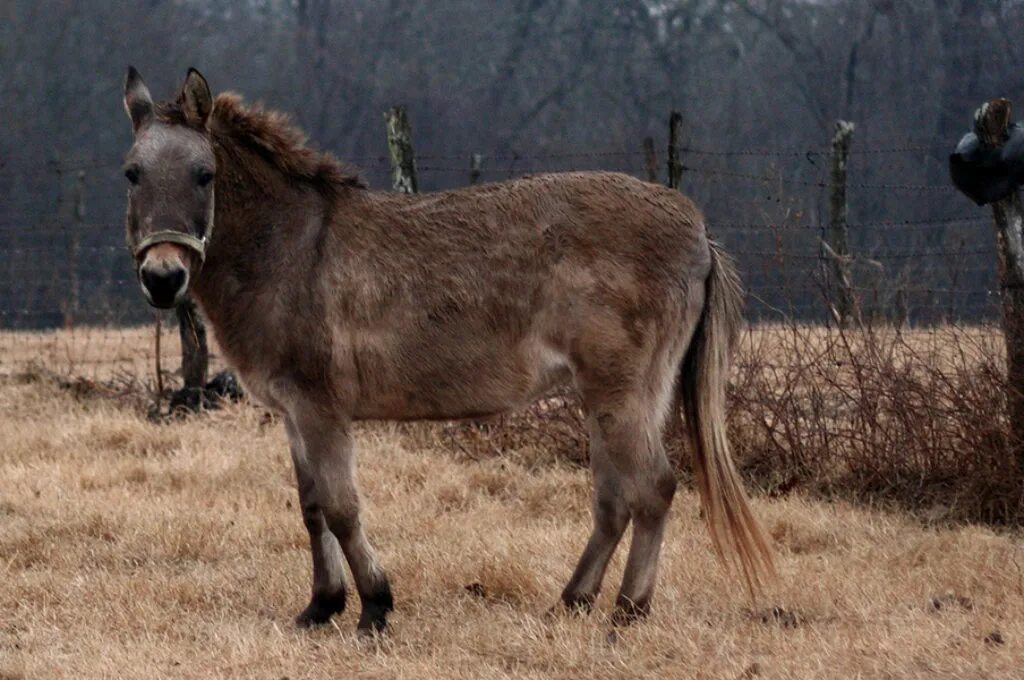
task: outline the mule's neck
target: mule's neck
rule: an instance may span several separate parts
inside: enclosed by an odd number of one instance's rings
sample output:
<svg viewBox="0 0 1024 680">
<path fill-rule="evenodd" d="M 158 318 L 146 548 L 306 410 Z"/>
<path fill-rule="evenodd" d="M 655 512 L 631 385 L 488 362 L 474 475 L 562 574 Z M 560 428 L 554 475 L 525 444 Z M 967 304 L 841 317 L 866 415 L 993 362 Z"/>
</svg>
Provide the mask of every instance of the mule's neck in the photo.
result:
<svg viewBox="0 0 1024 680">
<path fill-rule="evenodd" d="M 224 135 L 214 132 L 212 137 L 217 163 L 214 228 L 209 240 L 205 262 L 193 285 L 192 292 L 215 327 L 226 320 L 232 310 L 247 307 L 252 297 L 260 295 L 268 286 L 279 285 L 288 278 L 280 276 L 283 261 L 296 261 L 296 249 L 308 248 L 317 231 L 323 228 L 329 204 L 320 193 L 291 179 L 256 152 Z"/>
</svg>

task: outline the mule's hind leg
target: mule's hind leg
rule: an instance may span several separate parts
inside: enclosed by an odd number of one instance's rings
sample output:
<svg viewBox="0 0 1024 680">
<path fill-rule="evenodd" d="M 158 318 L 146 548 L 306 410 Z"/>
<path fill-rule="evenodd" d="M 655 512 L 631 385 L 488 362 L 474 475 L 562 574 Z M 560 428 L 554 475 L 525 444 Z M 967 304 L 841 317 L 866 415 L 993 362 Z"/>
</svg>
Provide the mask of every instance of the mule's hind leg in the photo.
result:
<svg viewBox="0 0 1024 680">
<path fill-rule="evenodd" d="M 659 556 L 668 514 L 677 485 L 676 477 L 665 454 L 659 432 L 651 432 L 644 429 L 628 427 L 622 431 L 621 447 L 617 450 L 622 456 L 617 460 L 633 521 L 633 533 L 622 583 L 616 601 L 612 622 L 617 625 L 627 624 L 647 615 L 656 580 Z M 633 439 L 632 448 L 627 443 L 627 439 Z"/>
<path fill-rule="evenodd" d="M 302 440 L 296 427 L 289 418 L 285 422 L 298 487 L 299 499 L 303 520 L 309 535 L 313 567 L 311 600 L 309 604 L 296 618 L 296 623 L 303 627 L 326 623 L 332 615 L 344 611 L 346 598 L 341 549 L 337 539 L 328 527 L 315 493 L 315 483 L 307 459 Z"/>
<path fill-rule="evenodd" d="M 676 477 L 666 456 L 661 441 L 662 418 L 658 417 L 658 408 L 644 399 L 634 397 L 615 408 L 599 407 L 591 409 L 603 448 L 611 465 L 610 475 L 615 476 L 633 524 L 633 532 L 623 579 L 616 601 L 613 622 L 618 625 L 631 622 L 648 614 L 655 583 L 660 549 L 668 513 L 677 485 Z"/>
<path fill-rule="evenodd" d="M 388 579 L 378 563 L 375 552 L 365 536 L 360 519 L 360 501 L 355 476 L 355 455 L 348 425 L 318 414 L 313 407 L 296 418 L 314 483 L 315 497 L 328 527 L 337 539 L 347 559 L 363 608 L 356 628 L 362 633 L 382 631 L 386 628 L 386 616 L 394 607 Z"/>
<path fill-rule="evenodd" d="M 628 623 L 647 614 L 654 589 L 661 544 L 668 513 L 677 485 L 676 477 L 664 451 L 662 436 L 672 398 L 675 376 L 669 367 L 677 365 L 678 343 L 663 343 L 645 356 L 607 351 L 605 363 L 589 362 L 595 368 L 580 372 L 578 379 L 581 394 L 592 430 L 591 435 L 607 462 L 606 474 L 618 489 L 633 525 L 632 537 L 622 583 L 617 598 L 612 620 L 617 624 Z"/>
<path fill-rule="evenodd" d="M 561 599 L 566 608 L 576 611 L 590 611 L 598 593 L 609 562 L 628 524 L 630 513 L 624 497 L 618 474 L 608 455 L 604 440 L 595 418 L 591 417 L 588 421 L 590 466 L 593 474 L 593 498 L 592 503 L 593 529 L 587 544 L 569 581 L 562 592 Z"/>
</svg>

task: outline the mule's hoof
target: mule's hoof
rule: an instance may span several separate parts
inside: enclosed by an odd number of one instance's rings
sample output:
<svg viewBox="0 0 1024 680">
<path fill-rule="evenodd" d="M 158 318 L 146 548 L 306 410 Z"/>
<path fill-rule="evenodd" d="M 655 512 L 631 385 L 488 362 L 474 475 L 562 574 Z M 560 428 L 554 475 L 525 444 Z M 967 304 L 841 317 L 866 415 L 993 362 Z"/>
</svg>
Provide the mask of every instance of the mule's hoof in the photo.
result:
<svg viewBox="0 0 1024 680">
<path fill-rule="evenodd" d="M 589 615 L 593 608 L 596 599 L 594 595 L 584 594 L 567 594 L 563 593 L 558 604 L 554 605 L 547 613 L 548 618 L 555 618 L 565 614 L 572 616 L 580 616 Z"/>
<path fill-rule="evenodd" d="M 296 617 L 295 622 L 299 627 L 306 628 L 327 624 L 332 615 L 343 612 L 346 604 L 346 590 L 342 590 L 332 595 L 314 595 L 309 605 Z"/>
<path fill-rule="evenodd" d="M 357 626 L 357 633 L 361 636 L 372 636 L 382 634 L 387 631 L 387 614 L 393 610 L 393 597 L 389 586 L 386 582 L 379 590 L 371 595 L 362 597 L 362 611 Z"/>
<path fill-rule="evenodd" d="M 361 640 L 374 640 L 385 637 L 388 633 L 390 629 L 388 624 L 385 618 L 381 618 L 368 623 L 365 626 L 363 620 L 358 624 L 356 630 L 357 637 Z"/>
<path fill-rule="evenodd" d="M 650 612 L 650 606 L 649 602 L 636 603 L 625 598 L 620 597 L 617 601 L 611 617 L 611 622 L 614 627 L 620 627 L 629 626 L 646 618 Z"/>
</svg>

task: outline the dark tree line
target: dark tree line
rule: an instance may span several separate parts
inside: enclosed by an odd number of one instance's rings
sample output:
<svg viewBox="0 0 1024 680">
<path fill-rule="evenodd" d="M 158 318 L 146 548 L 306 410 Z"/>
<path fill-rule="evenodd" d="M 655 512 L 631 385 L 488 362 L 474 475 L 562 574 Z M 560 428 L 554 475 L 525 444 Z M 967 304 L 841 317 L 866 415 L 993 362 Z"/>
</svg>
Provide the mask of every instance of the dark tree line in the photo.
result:
<svg viewBox="0 0 1024 680">
<path fill-rule="evenodd" d="M 357 162 L 375 188 L 387 188 L 382 111 L 400 102 L 409 108 L 421 167 L 420 188 L 434 190 L 468 183 L 470 154 L 484 153 L 484 181 L 538 171 L 601 167 L 644 175 L 641 140 L 652 134 L 663 165 L 668 111 L 678 109 L 684 116 L 683 188 L 704 206 L 716 235 L 737 251 L 759 305 L 786 306 L 803 315 L 820 308 L 815 293 L 817 226 L 824 223 L 828 196 L 818 184 L 827 174 L 826 150 L 836 118 L 856 123 L 850 172 L 851 251 L 867 256 L 853 266 L 867 301 L 889 306 L 902 286 L 922 319 L 981 316 L 993 278 L 991 227 L 985 221 L 951 222 L 955 217 L 985 217 L 947 186 L 946 158 L 979 103 L 995 96 L 1024 100 L 1024 3 L 1019 0 L 803 0 L 525 0 L 485 3 L 467 0 L 254 0 L 225 3 L 179 0 L 114 3 L 91 0 L 9 0 L 0 6 L 0 315 L 0 326 L 46 326 L 68 319 L 69 289 L 79 290 L 72 318 L 96 321 L 145 319 L 122 244 L 123 181 L 118 166 L 131 136 L 120 103 L 125 64 L 137 65 L 156 95 L 168 94 L 191 64 L 201 69 L 216 90 L 230 89 L 292 113 L 316 144 Z M 961 293 L 915 292 L 927 287 Z"/>
</svg>

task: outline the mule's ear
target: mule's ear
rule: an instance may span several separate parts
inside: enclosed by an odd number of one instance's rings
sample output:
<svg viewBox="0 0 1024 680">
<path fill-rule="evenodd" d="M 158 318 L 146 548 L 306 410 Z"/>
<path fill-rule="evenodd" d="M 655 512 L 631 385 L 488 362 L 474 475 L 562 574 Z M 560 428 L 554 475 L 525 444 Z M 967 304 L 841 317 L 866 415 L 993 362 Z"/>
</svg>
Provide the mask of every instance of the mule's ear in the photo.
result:
<svg viewBox="0 0 1024 680">
<path fill-rule="evenodd" d="M 133 126 L 133 131 L 137 133 L 141 127 L 152 119 L 154 110 L 152 98 L 149 91 L 138 72 L 133 66 L 129 66 L 125 82 L 124 95 L 124 106 Z"/>
<path fill-rule="evenodd" d="M 190 68 L 188 72 L 180 94 L 181 105 L 189 123 L 197 127 L 204 127 L 213 108 L 213 99 L 207 82 L 200 72 L 194 68 Z"/>
</svg>

